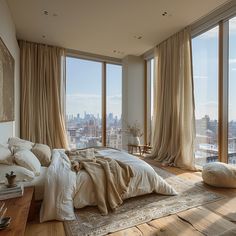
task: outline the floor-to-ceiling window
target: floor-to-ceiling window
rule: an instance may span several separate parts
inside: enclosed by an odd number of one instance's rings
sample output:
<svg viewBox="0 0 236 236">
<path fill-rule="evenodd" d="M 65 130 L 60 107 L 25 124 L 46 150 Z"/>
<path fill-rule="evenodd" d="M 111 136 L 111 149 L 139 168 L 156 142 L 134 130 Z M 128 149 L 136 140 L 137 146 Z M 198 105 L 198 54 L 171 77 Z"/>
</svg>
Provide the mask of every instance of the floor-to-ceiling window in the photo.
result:
<svg viewBox="0 0 236 236">
<path fill-rule="evenodd" d="M 196 131 L 195 161 L 197 165 L 202 165 L 208 162 L 217 161 L 218 159 L 218 68 L 218 59 L 219 37 L 219 27 L 217 26 L 213 28 L 196 37 L 193 38 L 192 43 L 193 65 L 194 92 L 195 102 Z"/>
<path fill-rule="evenodd" d="M 67 128 L 68 140 L 71 148 L 82 148 L 90 146 L 98 146 L 102 144 L 102 124 L 101 120 L 102 104 L 102 91 L 101 87 L 102 83 L 102 63 L 93 61 L 80 59 L 71 57 L 67 57 L 66 60 L 66 114 Z"/>
<path fill-rule="evenodd" d="M 196 160 L 196 164 L 204 164 L 204 163 L 218 160 L 232 164 L 236 164 L 236 82 L 236 17 L 232 15 L 231 9 L 229 12 L 229 16 L 224 18 L 220 18 L 214 22 L 210 23 L 218 26 L 212 26 L 211 29 L 199 34 L 197 31 L 202 32 L 201 24 L 197 30 L 195 29 L 192 41 L 193 65 L 194 89 L 195 105 L 196 127 L 197 134 L 196 139 L 196 150 L 195 154 Z"/>
<path fill-rule="evenodd" d="M 70 148 L 81 148 L 106 145 L 111 147 L 120 148 L 122 147 L 121 131 L 121 114 L 122 104 L 121 100 L 122 92 L 122 88 L 121 84 L 122 80 L 122 65 L 108 64 L 108 63 L 82 59 L 71 57 L 66 57 L 66 118 L 67 134 Z M 103 101 L 106 101 L 106 105 L 104 109 Z M 104 88 L 104 80 L 106 85 Z"/>
<path fill-rule="evenodd" d="M 122 126 L 122 119 L 121 121 L 122 113 L 122 66 L 120 65 L 110 64 L 106 64 L 106 145 L 110 147 L 121 149 L 122 149 L 122 134 L 121 130 Z"/>
<path fill-rule="evenodd" d="M 229 20 L 229 91 L 228 89 L 229 94 L 228 99 L 229 97 L 228 116 L 228 162 L 232 164 L 236 164 L 236 17 Z"/>
</svg>

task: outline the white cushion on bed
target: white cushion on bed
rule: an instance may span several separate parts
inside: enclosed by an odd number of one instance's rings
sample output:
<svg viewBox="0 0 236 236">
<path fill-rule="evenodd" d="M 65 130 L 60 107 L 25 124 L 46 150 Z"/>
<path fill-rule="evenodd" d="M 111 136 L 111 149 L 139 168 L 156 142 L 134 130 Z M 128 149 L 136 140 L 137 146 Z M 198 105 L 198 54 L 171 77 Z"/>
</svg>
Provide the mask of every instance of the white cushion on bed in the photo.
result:
<svg viewBox="0 0 236 236">
<path fill-rule="evenodd" d="M 17 137 L 12 137 L 8 139 L 8 142 L 10 150 L 14 153 L 16 151 L 20 149 L 26 149 L 31 150 L 34 144 L 34 143 L 31 142 L 26 140 L 21 139 Z"/>
<path fill-rule="evenodd" d="M 202 177 L 205 183 L 206 183 L 213 186 L 218 187 L 232 188 L 236 188 L 236 166 L 231 165 L 219 162 L 215 162 L 213 163 L 209 163 L 204 166 L 203 165 Z"/>
<path fill-rule="evenodd" d="M 51 159 L 51 150 L 49 146 L 44 144 L 35 144 L 32 149 L 33 154 L 37 157 L 40 162 L 42 166 L 44 166 L 48 167 L 50 165 Z"/>
<path fill-rule="evenodd" d="M 0 145 L 0 164 L 4 164 L 11 165 L 13 164 L 13 157 L 11 151 L 5 146 L 1 144 Z"/>
<path fill-rule="evenodd" d="M 15 165 L 2 165 L 1 163 L 0 168 L 0 182 L 3 183 L 4 183 L 8 180 L 5 178 L 5 174 L 8 173 L 12 172 L 13 170 L 16 175 L 16 181 L 31 181 L 33 180 L 35 176 L 33 172 L 23 167 Z"/>
<path fill-rule="evenodd" d="M 36 176 L 40 175 L 40 169 L 41 165 L 39 161 L 35 155 L 30 151 L 26 149 L 25 149 L 17 151 L 14 155 L 14 159 L 17 164 L 31 171 L 33 171 Z"/>
</svg>

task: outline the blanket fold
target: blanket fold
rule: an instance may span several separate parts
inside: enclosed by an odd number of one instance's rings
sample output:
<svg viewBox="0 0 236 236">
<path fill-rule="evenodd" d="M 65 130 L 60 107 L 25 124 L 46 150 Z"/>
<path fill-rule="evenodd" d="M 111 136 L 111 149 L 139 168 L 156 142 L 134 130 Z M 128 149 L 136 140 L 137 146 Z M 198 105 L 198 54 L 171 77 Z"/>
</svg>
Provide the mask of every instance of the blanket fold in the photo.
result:
<svg viewBox="0 0 236 236">
<path fill-rule="evenodd" d="M 129 165 L 123 163 L 119 161 L 105 157 L 97 157 L 96 161 L 92 160 L 83 160 L 83 159 L 79 161 L 83 170 L 84 168 L 91 178 L 93 183 L 96 195 L 97 201 L 97 205 L 102 215 L 107 215 L 109 210 L 109 209 L 114 210 L 123 203 L 122 196 L 127 191 L 130 181 L 133 176 L 133 172 Z"/>
<path fill-rule="evenodd" d="M 45 179 L 44 194 L 44 199 L 41 207 L 40 214 L 40 222 L 43 222 L 51 220 L 73 220 L 75 219 L 73 203 L 73 198 L 75 194 L 76 186 L 76 174 L 71 171 L 71 166 L 70 161 L 66 155 L 61 151 L 53 150 L 53 156 L 51 164 L 48 169 Z"/>
</svg>

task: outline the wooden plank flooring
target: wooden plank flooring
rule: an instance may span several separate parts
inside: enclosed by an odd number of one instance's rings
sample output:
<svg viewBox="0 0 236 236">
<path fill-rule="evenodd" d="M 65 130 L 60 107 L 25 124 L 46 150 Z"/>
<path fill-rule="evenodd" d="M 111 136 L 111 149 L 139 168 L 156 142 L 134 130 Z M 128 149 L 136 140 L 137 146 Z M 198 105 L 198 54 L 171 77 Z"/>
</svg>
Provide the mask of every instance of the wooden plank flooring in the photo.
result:
<svg viewBox="0 0 236 236">
<path fill-rule="evenodd" d="M 116 232 L 108 235 L 111 236 L 183 236 L 200 236 L 204 235 L 211 236 L 216 236 L 229 229 L 236 228 L 236 189 L 229 189 L 208 187 L 209 190 L 225 195 L 227 197 L 220 200 L 206 205 L 190 209 L 170 216 L 157 219 L 141 225 Z M 51 222 L 40 224 L 37 222 L 27 224 L 25 236 L 35 236 L 39 235 L 48 236 L 65 236 L 63 225 L 61 222 Z M 177 168 L 169 167 L 164 167 L 162 168 L 174 174 L 178 175 L 178 177 L 186 179 L 195 183 L 197 182 L 201 182 L 201 173 L 197 172 L 185 171 Z M 236 233 L 229 233 L 230 236 L 236 235 Z"/>
</svg>

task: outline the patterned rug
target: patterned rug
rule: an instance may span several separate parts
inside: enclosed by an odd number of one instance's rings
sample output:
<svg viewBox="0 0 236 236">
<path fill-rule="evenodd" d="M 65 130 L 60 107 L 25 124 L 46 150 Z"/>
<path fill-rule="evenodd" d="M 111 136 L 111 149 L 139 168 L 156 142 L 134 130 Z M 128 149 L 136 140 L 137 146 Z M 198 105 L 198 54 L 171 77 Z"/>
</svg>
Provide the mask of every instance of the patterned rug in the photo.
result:
<svg viewBox="0 0 236 236">
<path fill-rule="evenodd" d="M 200 187 L 191 182 L 178 177 L 164 170 L 154 166 L 152 166 L 158 174 L 164 178 L 170 185 L 174 187 L 179 194 L 176 196 L 164 196 L 156 194 L 151 194 L 133 198 L 126 200 L 114 213 L 110 213 L 106 216 L 101 215 L 96 207 L 88 207 L 76 210 L 76 220 L 64 222 L 64 226 L 67 236 L 96 236 L 105 235 L 109 233 L 117 231 L 137 225 L 165 216 L 169 215 L 195 207 L 224 198 L 220 195 L 209 191 L 202 187 Z"/>
</svg>

